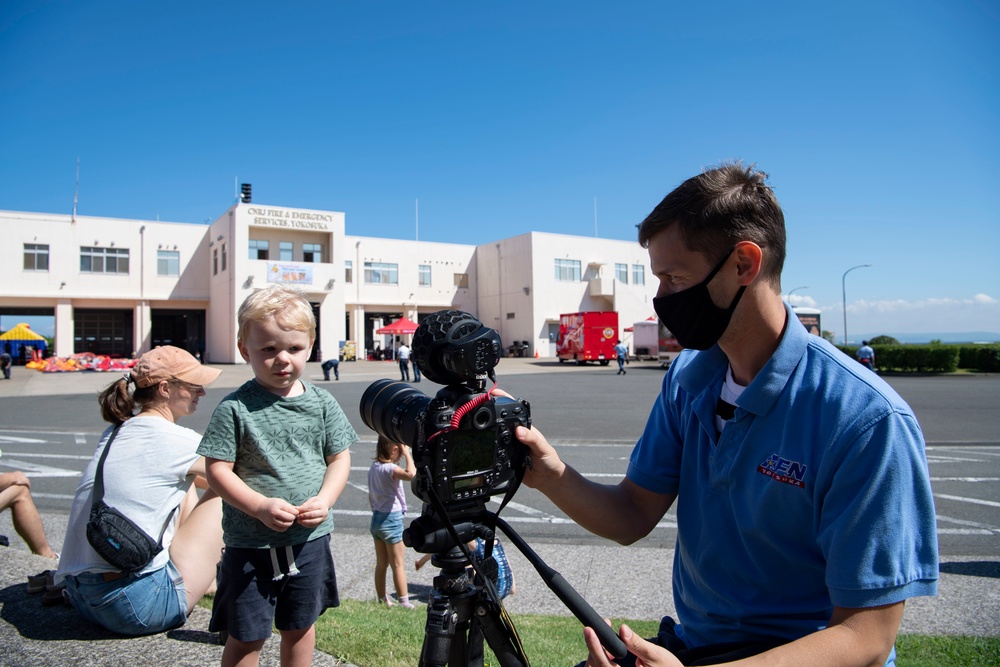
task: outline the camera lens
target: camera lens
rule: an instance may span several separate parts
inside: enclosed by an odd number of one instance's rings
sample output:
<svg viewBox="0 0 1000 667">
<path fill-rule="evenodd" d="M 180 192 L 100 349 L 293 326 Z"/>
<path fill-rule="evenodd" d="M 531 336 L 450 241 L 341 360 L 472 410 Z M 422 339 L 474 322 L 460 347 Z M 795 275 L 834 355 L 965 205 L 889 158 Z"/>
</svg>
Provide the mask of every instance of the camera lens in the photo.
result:
<svg viewBox="0 0 1000 667">
<path fill-rule="evenodd" d="M 369 428 L 395 442 L 416 446 L 417 431 L 420 416 L 425 412 L 431 398 L 404 382 L 387 379 L 383 379 L 375 382 L 368 387 L 361 398 L 360 409 L 362 420 Z"/>
</svg>

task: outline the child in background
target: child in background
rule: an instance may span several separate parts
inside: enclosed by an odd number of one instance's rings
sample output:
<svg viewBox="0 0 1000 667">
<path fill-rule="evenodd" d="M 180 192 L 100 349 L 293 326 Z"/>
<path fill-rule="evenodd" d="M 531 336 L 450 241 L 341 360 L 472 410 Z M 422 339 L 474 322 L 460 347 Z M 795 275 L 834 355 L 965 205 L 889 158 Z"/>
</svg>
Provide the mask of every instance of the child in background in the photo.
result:
<svg viewBox="0 0 1000 667">
<path fill-rule="evenodd" d="M 516 583 L 502 544 L 499 538 L 494 538 L 492 556 L 496 562 L 498 568 L 496 586 L 497 592 L 501 599 L 516 593 Z M 485 558 L 485 540 L 478 537 L 467 543 L 468 548 L 473 552 L 480 561 Z M 415 569 L 420 570 L 431 558 L 432 554 L 424 554 L 415 561 Z"/>
<path fill-rule="evenodd" d="M 310 303 L 298 292 L 275 285 L 249 295 L 238 311 L 238 349 L 254 371 L 254 377 L 221 401 L 212 417 L 197 452 L 206 457 L 208 482 L 224 501 L 222 522 L 225 545 L 210 630 L 228 632 L 221 665 L 258 664 L 260 651 L 275 626 L 281 635 L 281 666 L 310 665 L 315 645 L 315 622 L 325 609 L 340 604 L 329 540 L 333 522 L 330 510 L 345 487 L 350 470 L 350 446 L 358 437 L 343 411 L 330 393 L 300 380 L 315 339 L 315 321 Z"/>
<path fill-rule="evenodd" d="M 401 482 L 412 480 L 417 472 L 409 447 L 403 444 L 393 442 L 380 434 L 377 444 L 376 456 L 368 472 L 369 501 L 372 512 L 370 531 L 373 537 L 376 557 L 375 584 L 377 600 L 389 606 L 393 604 L 386 593 L 385 584 L 387 569 L 391 566 L 398 600 L 402 607 L 415 608 L 409 600 L 405 569 L 405 549 L 402 541 L 403 519 L 406 509 L 405 493 Z M 397 465 L 401 459 L 405 459 L 404 468 Z"/>
</svg>

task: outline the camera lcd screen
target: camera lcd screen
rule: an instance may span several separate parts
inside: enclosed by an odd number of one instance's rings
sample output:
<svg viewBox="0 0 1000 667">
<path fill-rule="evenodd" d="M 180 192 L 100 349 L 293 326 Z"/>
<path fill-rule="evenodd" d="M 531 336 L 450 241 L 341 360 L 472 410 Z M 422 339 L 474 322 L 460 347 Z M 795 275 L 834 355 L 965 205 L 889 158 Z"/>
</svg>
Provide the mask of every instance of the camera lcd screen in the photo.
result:
<svg viewBox="0 0 1000 667">
<path fill-rule="evenodd" d="M 494 430 L 472 430 L 468 431 L 455 431 L 449 434 L 449 452 L 451 459 L 451 468 L 453 477 L 457 477 L 490 470 L 494 464 L 494 449 L 496 445 L 496 434 Z"/>
<path fill-rule="evenodd" d="M 457 491 L 469 488 L 478 488 L 483 486 L 485 481 L 485 475 L 475 475 L 473 476 L 454 480 L 453 488 Z"/>
</svg>

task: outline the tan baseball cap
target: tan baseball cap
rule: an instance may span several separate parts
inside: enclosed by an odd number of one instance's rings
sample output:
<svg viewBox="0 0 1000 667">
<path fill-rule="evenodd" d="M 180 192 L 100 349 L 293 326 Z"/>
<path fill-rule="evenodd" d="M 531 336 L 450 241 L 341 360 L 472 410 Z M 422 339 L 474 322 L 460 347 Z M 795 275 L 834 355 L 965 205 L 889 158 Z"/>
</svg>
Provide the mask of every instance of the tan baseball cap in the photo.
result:
<svg viewBox="0 0 1000 667">
<path fill-rule="evenodd" d="M 177 379 L 192 384 L 204 386 L 210 384 L 221 374 L 221 370 L 205 366 L 185 350 L 172 346 L 159 346 L 141 356 L 130 374 L 137 387 L 143 388 L 151 386 L 165 380 Z"/>
</svg>

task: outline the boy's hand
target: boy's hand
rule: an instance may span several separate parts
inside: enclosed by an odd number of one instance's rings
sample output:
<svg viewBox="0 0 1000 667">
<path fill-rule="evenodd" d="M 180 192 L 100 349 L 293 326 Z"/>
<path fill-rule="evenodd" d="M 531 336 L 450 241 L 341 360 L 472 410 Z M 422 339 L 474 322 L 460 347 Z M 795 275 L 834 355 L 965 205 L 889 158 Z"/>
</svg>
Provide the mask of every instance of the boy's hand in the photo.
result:
<svg viewBox="0 0 1000 667">
<path fill-rule="evenodd" d="M 330 508 L 324 501 L 317 496 L 313 496 L 297 508 L 298 514 L 297 522 L 306 527 L 314 527 L 319 525 L 327 518 Z"/>
<path fill-rule="evenodd" d="M 295 522 L 300 510 L 281 498 L 266 498 L 258 507 L 254 515 L 259 520 L 269 528 L 279 532 L 284 532 Z"/>
</svg>

